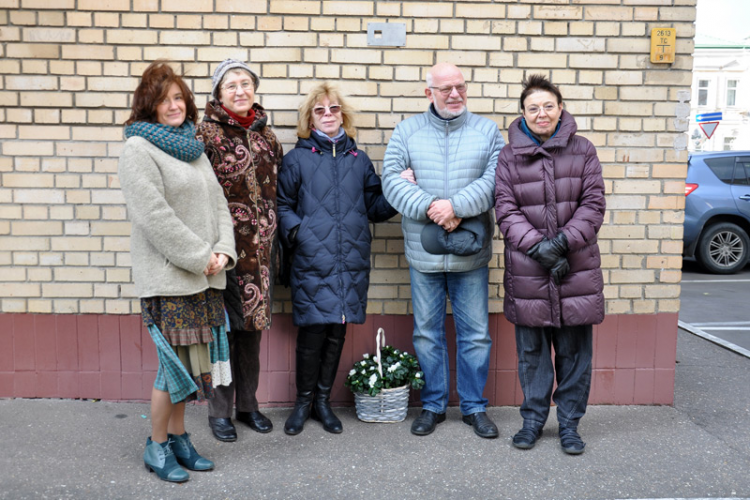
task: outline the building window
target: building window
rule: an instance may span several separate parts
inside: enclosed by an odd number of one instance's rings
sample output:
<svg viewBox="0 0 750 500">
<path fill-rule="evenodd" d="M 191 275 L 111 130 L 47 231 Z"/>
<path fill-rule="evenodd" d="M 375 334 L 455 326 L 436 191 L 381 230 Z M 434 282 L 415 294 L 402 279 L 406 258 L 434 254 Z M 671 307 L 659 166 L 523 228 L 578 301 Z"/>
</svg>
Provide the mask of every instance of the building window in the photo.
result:
<svg viewBox="0 0 750 500">
<path fill-rule="evenodd" d="M 725 151 L 729 151 L 734 150 L 732 146 L 734 141 L 735 141 L 736 137 L 725 137 L 723 141 L 723 150 Z"/>
<path fill-rule="evenodd" d="M 737 88 L 738 80 L 727 80 L 727 97 L 726 106 L 736 106 L 736 92 Z"/>
<path fill-rule="evenodd" d="M 698 80 L 698 106 L 706 106 L 708 99 L 708 94 L 709 80 Z"/>
</svg>

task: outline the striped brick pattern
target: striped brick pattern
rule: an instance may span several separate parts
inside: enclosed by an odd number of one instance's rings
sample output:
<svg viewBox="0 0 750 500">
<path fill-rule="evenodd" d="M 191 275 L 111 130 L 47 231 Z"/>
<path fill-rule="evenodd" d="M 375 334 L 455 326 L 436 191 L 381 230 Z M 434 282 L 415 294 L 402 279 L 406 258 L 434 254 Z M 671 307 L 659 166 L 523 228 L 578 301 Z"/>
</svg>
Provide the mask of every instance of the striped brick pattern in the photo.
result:
<svg viewBox="0 0 750 500">
<path fill-rule="evenodd" d="M 544 72 L 560 85 L 569 111 L 578 118 L 580 132 L 596 145 L 604 167 L 608 210 L 601 237 L 608 314 L 640 316 L 678 311 L 686 149 L 696 0 L 457 0 L 453 1 L 199 0 L 0 0 L 0 313 L 33 313 L 129 315 L 140 311 L 131 282 L 128 221 L 115 170 L 131 95 L 146 64 L 157 58 L 169 58 L 186 74 L 201 109 L 211 89 L 210 76 L 217 62 L 229 56 L 249 61 L 262 77 L 259 102 L 270 110 L 271 122 L 287 150 L 293 145 L 297 106 L 315 80 L 336 79 L 358 109 L 359 143 L 379 166 L 393 127 L 401 120 L 426 108 L 423 79 L 427 68 L 438 61 L 452 61 L 463 67 L 469 83 L 469 108 L 497 122 L 503 131 L 517 115 L 521 78 L 529 72 Z M 373 265 L 368 313 L 400 316 L 410 312 L 408 272 L 398 220 L 374 226 Z M 672 66 L 649 63 L 649 34 L 653 27 L 677 28 L 677 60 Z M 404 48 L 367 47 L 368 22 L 405 22 L 407 35 Z M 491 274 L 491 312 L 502 312 L 502 240 L 495 240 Z M 289 291 L 279 287 L 275 312 L 290 312 Z"/>
</svg>

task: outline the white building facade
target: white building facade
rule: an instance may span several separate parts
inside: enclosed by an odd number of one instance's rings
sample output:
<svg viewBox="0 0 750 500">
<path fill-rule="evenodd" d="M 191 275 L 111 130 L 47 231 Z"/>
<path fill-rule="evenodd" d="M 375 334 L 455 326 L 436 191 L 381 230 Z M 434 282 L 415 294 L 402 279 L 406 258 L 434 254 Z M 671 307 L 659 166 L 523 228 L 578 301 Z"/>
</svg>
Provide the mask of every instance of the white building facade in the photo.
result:
<svg viewBox="0 0 750 500">
<path fill-rule="evenodd" d="M 750 43 L 733 43 L 705 38 L 696 40 L 693 75 L 689 137 L 689 151 L 700 151 L 750 150 L 750 118 L 748 114 L 750 110 Z M 709 140 L 701 129 L 696 119 L 697 115 L 722 112 L 722 118 Z M 704 122 L 704 128 L 710 128 Z"/>
</svg>

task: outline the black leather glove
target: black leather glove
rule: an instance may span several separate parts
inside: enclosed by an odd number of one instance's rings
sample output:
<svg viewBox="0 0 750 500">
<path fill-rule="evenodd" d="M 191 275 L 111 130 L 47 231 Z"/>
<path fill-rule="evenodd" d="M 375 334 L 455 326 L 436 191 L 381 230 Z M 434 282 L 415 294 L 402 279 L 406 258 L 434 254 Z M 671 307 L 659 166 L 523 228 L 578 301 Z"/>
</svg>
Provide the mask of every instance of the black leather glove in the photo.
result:
<svg viewBox="0 0 750 500">
<path fill-rule="evenodd" d="M 289 231 L 288 239 L 291 246 L 294 246 L 296 243 L 296 239 L 298 231 L 300 226 L 298 225 L 297 225 Z"/>
<path fill-rule="evenodd" d="M 566 258 L 560 257 L 554 266 L 550 269 L 550 273 L 555 281 L 555 284 L 559 286 L 561 282 L 565 275 L 567 275 L 570 270 L 569 264 Z"/>
<path fill-rule="evenodd" d="M 568 244 L 567 239 L 563 233 L 559 233 L 554 239 L 549 240 L 545 238 L 530 249 L 526 254 L 541 264 L 545 269 L 550 270 L 557 264 L 559 258 L 565 255 L 568 250 Z"/>
</svg>

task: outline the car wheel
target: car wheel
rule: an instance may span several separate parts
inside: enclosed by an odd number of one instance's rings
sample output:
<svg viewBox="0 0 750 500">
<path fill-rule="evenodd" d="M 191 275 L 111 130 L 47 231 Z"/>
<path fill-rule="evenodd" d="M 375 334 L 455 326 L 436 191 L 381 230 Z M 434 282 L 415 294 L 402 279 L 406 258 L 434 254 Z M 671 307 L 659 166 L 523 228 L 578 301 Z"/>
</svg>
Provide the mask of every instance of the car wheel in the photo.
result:
<svg viewBox="0 0 750 500">
<path fill-rule="evenodd" d="M 725 222 L 716 224 L 706 228 L 701 236 L 697 251 L 697 258 L 702 267 L 708 272 L 716 274 L 730 274 L 740 271 L 748 261 L 749 242 L 747 233 L 737 225 Z"/>
</svg>

